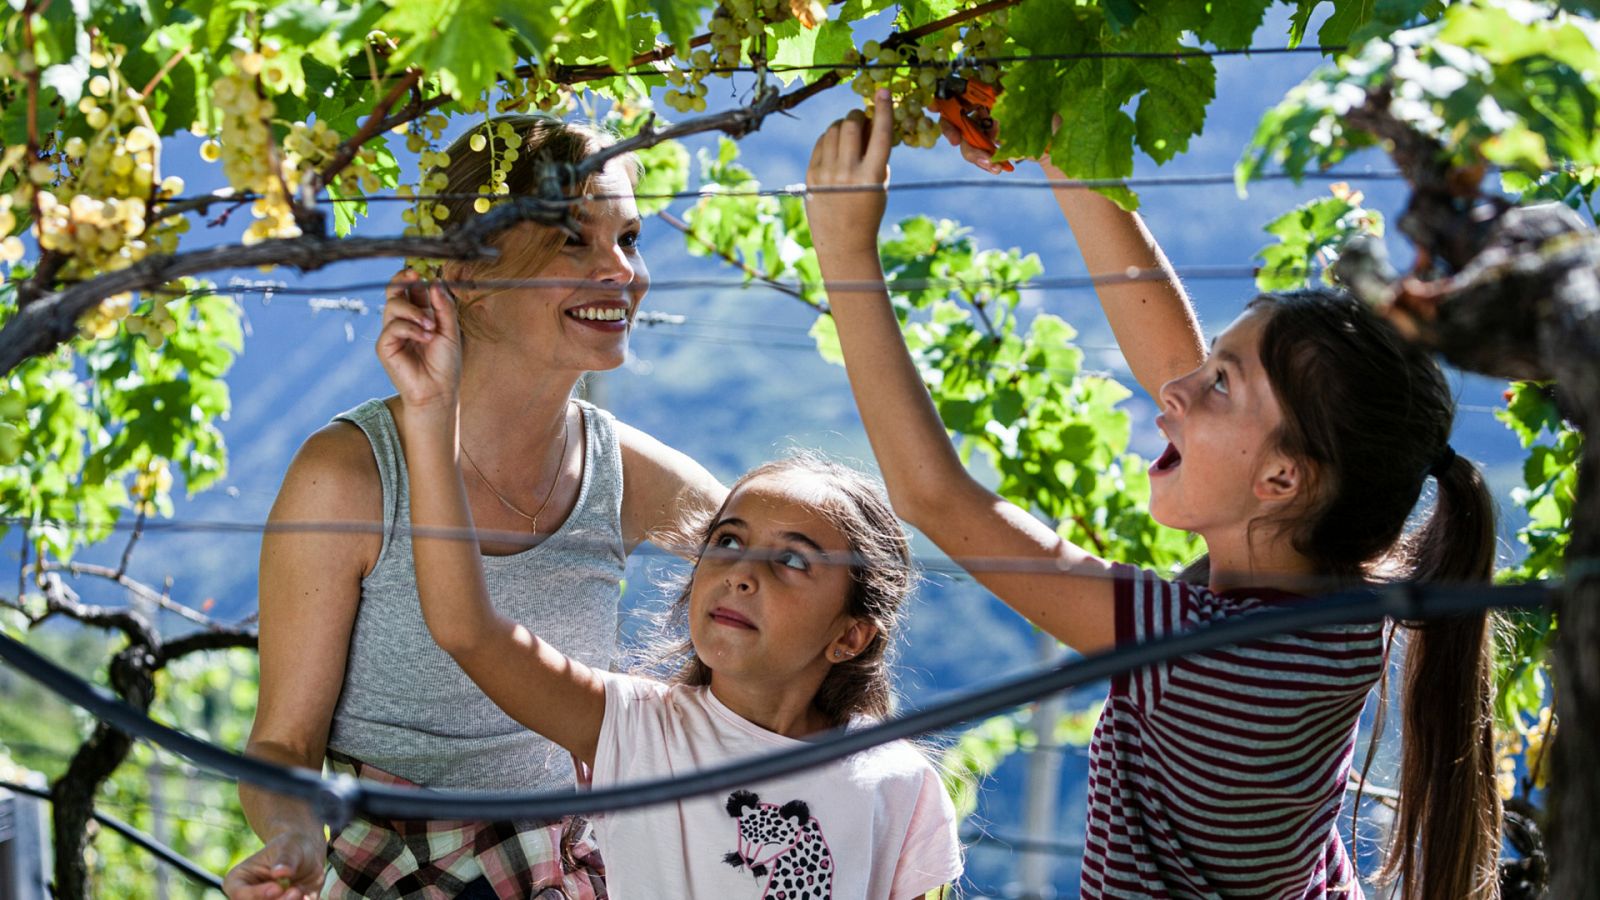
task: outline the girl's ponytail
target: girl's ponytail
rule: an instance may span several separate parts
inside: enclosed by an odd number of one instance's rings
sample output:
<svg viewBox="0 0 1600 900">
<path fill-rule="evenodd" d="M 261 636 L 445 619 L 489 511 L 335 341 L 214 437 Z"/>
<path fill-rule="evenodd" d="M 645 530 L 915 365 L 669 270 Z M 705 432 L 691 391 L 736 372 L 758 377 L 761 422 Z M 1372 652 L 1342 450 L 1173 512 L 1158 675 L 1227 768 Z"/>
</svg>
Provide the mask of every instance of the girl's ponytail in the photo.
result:
<svg viewBox="0 0 1600 900">
<path fill-rule="evenodd" d="M 1259 296 L 1251 305 L 1271 312 L 1261 334 L 1260 357 L 1283 412 L 1279 449 L 1308 464 L 1310 503 L 1284 524 L 1296 548 L 1323 573 L 1351 579 L 1484 582 L 1491 574 L 1495 550 L 1493 503 L 1477 467 L 1448 448 L 1455 406 L 1449 383 L 1432 359 L 1364 304 L 1343 292 L 1320 289 Z M 1392 846 L 1382 876 L 1403 878 L 1402 900 L 1487 900 L 1498 896 L 1496 871 L 1502 810 L 1496 786 L 1492 728 L 1492 618 L 1481 614 L 1401 625 L 1412 630 L 1406 661 L 1401 796 Z M 1404 529 L 1430 474 L 1437 480 L 1437 497 L 1430 521 L 1408 536 Z"/>
<path fill-rule="evenodd" d="M 1404 721 L 1399 803 L 1391 850 L 1380 878 L 1401 878 L 1403 900 L 1485 900 L 1499 896 L 1497 866 L 1501 841 L 1501 800 L 1497 789 L 1493 731 L 1493 617 L 1484 612 L 1402 625 L 1411 630 L 1405 664 Z M 1434 511 L 1426 524 L 1405 541 L 1412 579 L 1417 581 L 1484 582 L 1490 578 L 1496 551 L 1492 499 L 1477 467 L 1446 449 L 1446 458 L 1434 467 L 1438 488 Z"/>
</svg>

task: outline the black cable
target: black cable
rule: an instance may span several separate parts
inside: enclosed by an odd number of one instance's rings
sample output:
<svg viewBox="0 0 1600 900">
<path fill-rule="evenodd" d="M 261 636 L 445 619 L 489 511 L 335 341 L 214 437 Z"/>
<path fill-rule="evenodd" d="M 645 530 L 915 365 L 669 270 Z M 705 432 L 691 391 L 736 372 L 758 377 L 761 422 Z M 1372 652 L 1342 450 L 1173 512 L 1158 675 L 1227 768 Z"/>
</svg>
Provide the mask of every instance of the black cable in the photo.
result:
<svg viewBox="0 0 1600 900">
<path fill-rule="evenodd" d="M 130 736 L 144 739 L 162 746 L 195 764 L 280 793 L 320 802 L 324 795 L 346 793 L 355 779 L 341 776 L 326 780 L 311 771 L 281 766 L 239 755 L 152 720 L 149 716 L 66 670 L 9 635 L 0 634 L 0 658 L 62 698 Z"/>
<path fill-rule="evenodd" d="M 319 816 L 337 829 L 359 813 L 385 819 L 542 820 L 649 806 L 773 779 L 830 762 L 887 742 L 941 730 L 1083 684 L 1186 655 L 1307 628 L 1394 618 L 1409 621 L 1494 608 L 1542 606 L 1551 595 L 1548 585 L 1452 586 L 1426 584 L 1388 586 L 1340 593 L 1230 619 L 1211 626 L 1113 650 L 1007 680 L 868 727 L 828 735 L 800 747 L 674 778 L 631 783 L 576 793 L 515 794 L 467 792 L 449 793 L 362 783 L 344 775 L 325 780 L 308 771 L 267 764 L 203 742 L 154 721 L 122 701 L 106 695 L 9 636 L 0 634 L 0 657 L 75 705 L 129 734 L 157 742 L 197 763 L 277 792 L 310 800 Z"/>
<path fill-rule="evenodd" d="M 961 832 L 960 841 L 964 846 L 997 848 L 1017 852 L 1037 853 L 1066 858 L 1074 858 L 1081 855 L 1085 844 L 1082 840 L 1068 841 L 1031 838 L 1022 836 L 996 834 L 979 829 L 966 829 Z"/>
<path fill-rule="evenodd" d="M 175 868 L 199 884 L 221 892 L 223 884 L 220 878 L 151 836 L 114 817 L 96 810 L 93 814 L 95 820 L 108 827 L 130 842 L 143 849 Z M 17 783 L 0 780 L 0 788 L 51 802 L 49 792 Z"/>
</svg>

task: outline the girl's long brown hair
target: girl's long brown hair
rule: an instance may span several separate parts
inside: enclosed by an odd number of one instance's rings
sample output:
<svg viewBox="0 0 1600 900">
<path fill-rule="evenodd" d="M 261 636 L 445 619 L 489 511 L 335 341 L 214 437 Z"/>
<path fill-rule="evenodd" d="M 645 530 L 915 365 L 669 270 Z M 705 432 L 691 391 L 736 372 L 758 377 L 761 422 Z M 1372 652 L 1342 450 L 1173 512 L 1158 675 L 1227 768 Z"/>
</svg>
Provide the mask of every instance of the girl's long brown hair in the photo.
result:
<svg viewBox="0 0 1600 900">
<path fill-rule="evenodd" d="M 1250 305 L 1271 313 L 1261 336 L 1260 357 L 1284 415 L 1278 438 L 1282 450 L 1308 464 L 1310 504 L 1286 527 L 1296 549 L 1326 574 L 1354 579 L 1396 577 L 1422 582 L 1484 582 L 1490 578 L 1496 548 L 1492 499 L 1477 467 L 1448 448 L 1455 406 L 1446 379 L 1432 360 L 1359 302 L 1340 291 L 1310 290 L 1260 296 Z M 1409 631 L 1404 675 L 1403 740 L 1398 811 L 1391 848 L 1380 878 L 1400 880 L 1403 900 L 1485 900 L 1499 896 L 1497 874 L 1502 810 L 1496 782 L 1492 717 L 1493 616 L 1482 613 L 1423 622 L 1397 623 Z M 1406 522 L 1430 475 L 1438 484 L 1433 508 L 1425 524 L 1406 535 Z"/>
</svg>

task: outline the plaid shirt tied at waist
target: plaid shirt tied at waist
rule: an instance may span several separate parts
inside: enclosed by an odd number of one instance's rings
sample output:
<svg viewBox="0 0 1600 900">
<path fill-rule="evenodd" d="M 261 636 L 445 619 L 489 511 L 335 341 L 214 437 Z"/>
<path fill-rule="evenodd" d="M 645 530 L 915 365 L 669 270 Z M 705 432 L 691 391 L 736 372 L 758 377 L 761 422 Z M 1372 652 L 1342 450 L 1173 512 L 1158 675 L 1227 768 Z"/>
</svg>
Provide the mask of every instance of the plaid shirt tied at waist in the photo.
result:
<svg viewBox="0 0 1600 900">
<path fill-rule="evenodd" d="M 435 820 L 377 820 L 361 816 L 337 833 L 329 843 L 327 875 L 322 895 L 325 900 L 452 900 L 479 877 L 486 879 L 500 900 L 605 900 L 604 865 L 588 821 L 576 817 L 553 822 L 486 822 Z M 374 783 L 416 787 L 414 783 L 353 759 L 329 753 L 331 768 Z"/>
</svg>

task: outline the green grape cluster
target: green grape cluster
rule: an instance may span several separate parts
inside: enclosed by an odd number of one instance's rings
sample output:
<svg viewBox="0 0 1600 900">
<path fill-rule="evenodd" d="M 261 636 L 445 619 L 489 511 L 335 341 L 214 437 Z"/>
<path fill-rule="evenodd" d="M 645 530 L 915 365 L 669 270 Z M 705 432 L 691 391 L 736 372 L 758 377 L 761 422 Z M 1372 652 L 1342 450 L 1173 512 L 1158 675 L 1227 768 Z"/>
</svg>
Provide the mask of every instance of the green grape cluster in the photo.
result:
<svg viewBox="0 0 1600 900">
<path fill-rule="evenodd" d="M 161 347 L 169 336 L 176 332 L 178 324 L 169 307 L 170 300 L 165 300 L 158 296 L 151 298 L 148 308 L 144 309 L 141 314 L 126 317 L 125 326 L 129 333 L 140 335 L 153 347 Z M 184 290 L 181 285 L 167 285 L 163 290 Z"/>
<path fill-rule="evenodd" d="M 872 98 L 881 87 L 891 91 L 894 109 L 894 142 L 917 147 L 931 147 L 937 142 L 940 132 L 936 120 L 924 113 L 935 101 L 940 80 L 950 70 L 940 66 L 901 66 L 912 61 L 948 64 L 953 57 L 955 40 L 948 30 L 931 35 L 920 44 L 903 47 L 885 47 L 874 41 L 867 41 L 856 56 L 847 56 L 847 61 L 869 63 L 852 82 L 852 88 L 866 99 L 866 110 L 870 116 L 874 110 Z"/>
<path fill-rule="evenodd" d="M 18 263 L 25 254 L 25 247 L 19 236 L 12 233 L 16 230 L 18 222 L 16 215 L 12 208 L 15 201 L 12 194 L 0 194 L 0 235 L 4 235 L 0 240 L 0 261 L 9 266 Z"/>
<path fill-rule="evenodd" d="M 495 109 L 500 113 L 522 112 L 527 113 L 538 111 L 561 115 L 571 110 L 574 100 L 571 90 L 566 86 L 555 83 L 546 78 L 537 77 L 521 78 L 513 75 L 502 83 L 503 96 L 495 102 Z"/>
<path fill-rule="evenodd" d="M 172 488 L 173 480 L 168 460 L 153 458 L 144 468 L 137 472 L 130 494 L 135 501 L 135 511 L 147 515 L 155 515 L 157 498 L 166 496 Z"/>
<path fill-rule="evenodd" d="M 285 184 L 296 185 L 318 172 L 329 163 L 342 143 L 342 136 L 319 119 L 311 124 L 300 122 L 293 123 L 283 141 Z M 383 187 L 381 179 L 372 168 L 377 162 L 377 151 L 371 148 L 362 148 L 335 177 L 334 185 L 341 196 L 350 197 L 376 193 Z"/>
<path fill-rule="evenodd" d="M 973 64 L 968 60 L 993 56 L 1004 51 L 1006 12 L 1002 10 L 983 20 L 976 20 L 959 30 L 945 29 L 925 37 L 913 45 L 895 47 L 868 40 L 860 49 L 847 52 L 844 62 L 866 66 L 852 80 L 852 88 L 865 99 L 867 114 L 873 113 L 873 97 L 880 87 L 889 89 L 893 98 L 895 142 L 920 147 L 934 147 L 941 134 L 936 117 L 930 117 L 926 112 L 938 98 L 941 82 L 952 76 L 997 86 L 1001 73 L 995 64 Z"/>
<path fill-rule="evenodd" d="M 414 199 L 412 207 L 401 212 L 401 217 L 405 224 L 402 233 L 407 236 L 431 237 L 440 235 L 450 212 L 445 204 L 430 198 L 448 189 L 448 177 L 443 170 L 450 164 L 450 154 L 435 149 L 449 123 L 448 117 L 441 113 L 431 113 L 414 120 L 406 126 L 406 147 L 418 156 L 418 163 L 421 174 L 417 185 L 401 184 L 396 189 L 397 196 Z M 437 262 L 429 259 L 407 258 L 407 267 L 427 275 L 437 275 Z"/>
<path fill-rule="evenodd" d="M 120 324 L 130 316 L 133 304 L 132 293 L 122 293 L 106 299 L 80 316 L 77 324 L 80 335 L 85 338 L 97 340 L 105 339 L 115 335 Z"/>
<path fill-rule="evenodd" d="M 961 54 L 968 59 L 990 59 L 1006 55 L 1011 51 L 1007 29 L 1008 10 L 1000 10 L 985 19 L 974 20 L 963 28 L 959 44 Z M 970 63 L 963 66 L 960 73 L 964 77 L 978 80 L 990 85 L 998 85 L 1002 71 L 997 64 L 991 63 L 976 65 Z"/>
<path fill-rule="evenodd" d="M 30 203 L 36 215 L 34 230 L 40 249 L 65 256 L 59 272 L 63 279 L 79 280 L 130 266 L 154 252 L 170 252 L 188 223 L 180 218 L 150 220 L 150 205 L 181 193 L 184 183 L 177 176 L 159 177 L 161 140 L 152 124 L 141 93 L 126 85 L 119 72 L 123 49 L 111 46 L 108 52 L 97 50 L 90 54 L 91 75 L 78 107 L 92 131 L 87 141 L 79 135 L 56 141 L 29 168 L 28 178 L 9 194 L 0 224 L 7 233 L 15 228 L 18 203 Z M 107 307 L 107 316 L 119 321 L 127 312 L 116 304 Z"/>
<path fill-rule="evenodd" d="M 260 90 L 260 77 L 267 61 L 263 53 L 238 51 L 232 56 L 233 70 L 213 83 L 212 98 L 221 115 L 220 135 L 201 146 L 202 159 L 221 160 L 225 177 L 236 191 L 252 193 L 258 196 L 251 206 L 253 220 L 241 240 L 249 244 L 272 238 L 293 238 L 301 234 L 289 195 L 284 158 L 272 136 L 269 123 L 276 112 L 275 104 Z"/>
<path fill-rule="evenodd" d="M 489 154 L 489 180 L 476 188 L 480 196 L 474 201 L 474 210 L 480 214 L 488 212 L 492 205 L 492 198 L 509 194 L 508 178 L 511 165 L 519 158 L 519 135 L 512 123 L 504 122 L 494 124 L 486 121 L 485 125 L 469 137 L 469 147 L 472 152 Z"/>
<path fill-rule="evenodd" d="M 687 56 L 688 70 L 673 65 L 664 71 L 670 87 L 662 101 L 670 108 L 685 113 L 705 111 L 708 90 L 705 80 L 708 75 L 731 78 L 731 68 L 740 65 L 744 58 L 746 43 L 763 35 L 769 26 L 798 15 L 807 28 L 816 26 L 821 8 L 810 0 L 722 0 L 714 11 L 708 25 L 709 49 L 696 49 Z"/>
</svg>

